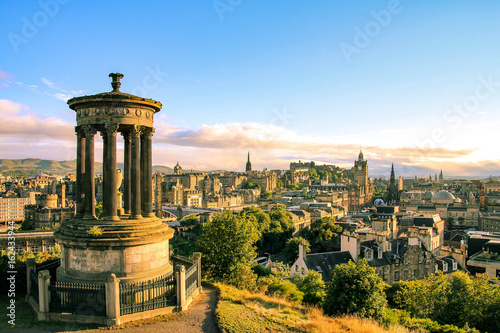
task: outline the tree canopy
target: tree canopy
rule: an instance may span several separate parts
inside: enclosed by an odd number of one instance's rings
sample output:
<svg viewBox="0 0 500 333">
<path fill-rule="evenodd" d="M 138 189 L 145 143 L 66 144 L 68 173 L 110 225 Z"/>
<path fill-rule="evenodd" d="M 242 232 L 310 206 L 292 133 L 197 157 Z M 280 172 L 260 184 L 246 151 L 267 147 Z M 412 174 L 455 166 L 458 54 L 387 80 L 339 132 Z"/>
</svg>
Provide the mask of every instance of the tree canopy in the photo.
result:
<svg viewBox="0 0 500 333">
<path fill-rule="evenodd" d="M 340 264 L 333 269 L 331 280 L 326 283 L 326 294 L 323 306 L 324 312 L 330 315 L 349 314 L 357 314 L 364 317 L 372 317 L 376 319 L 382 318 L 387 303 L 384 290 L 385 284 L 383 281 L 368 264 L 367 259 L 362 259 L 356 264 L 350 260 L 348 264 Z"/>
<path fill-rule="evenodd" d="M 444 324 L 452 324 L 461 327 L 468 325 L 487 332 L 500 332 L 500 288 L 489 284 L 488 279 L 484 277 L 478 277 L 471 279 L 466 273 L 458 271 L 450 275 L 445 275 L 441 272 L 422 280 L 402 281 L 398 283 L 397 290 L 394 297 L 394 301 L 399 308 L 409 311 L 413 316 L 431 319 Z"/>
<path fill-rule="evenodd" d="M 304 229 L 302 232 L 303 237 L 307 239 L 311 245 L 314 252 L 331 251 L 335 249 L 337 243 L 337 238 L 343 230 L 339 225 L 335 224 L 335 219 L 328 217 L 324 217 L 315 221 L 311 224 L 310 229 Z"/>
<path fill-rule="evenodd" d="M 235 215 L 229 211 L 224 211 L 214 216 L 212 220 L 204 223 L 201 227 L 200 236 L 197 242 L 197 246 L 199 250 L 203 255 L 202 266 L 203 264 L 203 273 L 209 278 L 220 281 L 227 281 L 234 279 L 234 275 L 241 271 L 241 266 L 245 266 L 250 267 L 257 254 L 254 245 L 260 236 L 256 218 L 250 215 Z"/>
<path fill-rule="evenodd" d="M 322 279 L 322 274 L 310 269 L 305 276 L 300 278 L 295 278 L 293 282 L 297 284 L 299 290 L 304 293 L 303 302 L 312 305 L 319 305 L 322 303 L 325 296 L 325 284 Z"/>
</svg>

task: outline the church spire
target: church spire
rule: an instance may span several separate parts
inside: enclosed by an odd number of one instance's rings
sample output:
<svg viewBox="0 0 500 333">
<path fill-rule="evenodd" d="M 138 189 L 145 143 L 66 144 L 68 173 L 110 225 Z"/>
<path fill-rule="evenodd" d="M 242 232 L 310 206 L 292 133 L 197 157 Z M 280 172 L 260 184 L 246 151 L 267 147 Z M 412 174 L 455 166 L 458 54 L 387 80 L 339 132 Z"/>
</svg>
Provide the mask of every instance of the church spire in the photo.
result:
<svg viewBox="0 0 500 333">
<path fill-rule="evenodd" d="M 392 185 L 394 184 L 395 186 L 395 175 L 393 162 L 391 168 L 390 180 L 390 184 Z"/>
<path fill-rule="evenodd" d="M 248 153 L 248 157 L 246 165 L 246 172 L 248 172 L 252 171 L 252 169 L 251 165 L 249 151 Z"/>
</svg>

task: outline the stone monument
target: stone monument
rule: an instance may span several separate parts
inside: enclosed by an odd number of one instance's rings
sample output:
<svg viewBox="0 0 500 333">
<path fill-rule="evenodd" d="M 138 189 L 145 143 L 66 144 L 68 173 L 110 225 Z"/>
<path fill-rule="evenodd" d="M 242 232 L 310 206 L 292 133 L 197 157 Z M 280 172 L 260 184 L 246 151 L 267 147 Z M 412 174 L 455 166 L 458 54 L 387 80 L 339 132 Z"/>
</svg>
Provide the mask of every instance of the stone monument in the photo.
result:
<svg viewBox="0 0 500 333">
<path fill-rule="evenodd" d="M 61 265 L 57 271 L 57 281 L 96 283 L 104 283 L 107 277 L 112 273 L 123 282 L 137 282 L 159 277 L 172 272 L 172 267 L 169 256 L 169 241 L 175 232 L 159 220 L 152 211 L 153 192 L 152 185 L 152 154 L 153 120 L 155 113 L 159 112 L 162 106 L 160 102 L 120 92 L 122 74 L 111 73 L 113 91 L 89 96 L 74 97 L 68 101 L 69 107 L 76 112 L 77 162 L 76 179 L 77 205 L 75 219 L 64 222 L 54 236 L 61 247 Z M 103 211 L 99 218 L 95 214 L 94 153 L 94 136 L 99 132 L 103 139 Z M 123 135 L 124 153 L 124 170 L 117 173 L 117 133 Z M 118 192 L 120 177 L 123 182 L 123 194 Z"/>
</svg>

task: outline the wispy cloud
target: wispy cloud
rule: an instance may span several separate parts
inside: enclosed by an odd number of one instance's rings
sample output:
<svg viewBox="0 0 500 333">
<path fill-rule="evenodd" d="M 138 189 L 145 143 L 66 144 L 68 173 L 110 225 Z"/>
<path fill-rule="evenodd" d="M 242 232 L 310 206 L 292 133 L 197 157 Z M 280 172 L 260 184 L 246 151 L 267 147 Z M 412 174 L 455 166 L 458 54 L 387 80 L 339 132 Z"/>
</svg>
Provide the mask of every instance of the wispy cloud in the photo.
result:
<svg viewBox="0 0 500 333">
<path fill-rule="evenodd" d="M 231 123 L 206 125 L 196 128 L 174 127 L 157 118 L 154 139 L 154 163 L 172 166 L 177 160 L 187 169 L 208 170 L 221 169 L 243 171 L 247 151 L 250 151 L 252 162 L 255 168 L 286 169 L 291 161 L 303 160 L 334 164 L 342 167 L 351 168 L 360 146 L 353 144 L 337 144 L 338 140 L 334 137 L 324 137 L 301 134 L 283 127 L 259 123 Z M 74 132 L 74 125 L 59 118 L 45 117 L 36 114 L 26 106 L 6 99 L 0 101 L 0 113 L 2 117 L 0 124 L 0 156 L 7 158 L 35 157 L 57 159 L 74 159 L 76 142 Z M 389 174 L 391 162 L 397 164 L 397 172 L 404 175 L 424 174 L 428 172 L 434 174 L 435 170 L 445 169 L 448 174 L 488 174 L 500 169 L 500 161 L 467 162 L 466 158 L 476 150 L 466 149 L 453 150 L 444 148 L 422 149 L 414 147 L 385 147 L 373 145 L 363 147 L 365 157 L 369 162 L 371 174 Z M 98 152 L 95 159 L 100 160 Z"/>
<path fill-rule="evenodd" d="M 41 77 L 42 82 L 47 85 L 47 86 L 51 88 L 55 88 L 55 84 L 50 80 L 43 77 Z"/>
</svg>

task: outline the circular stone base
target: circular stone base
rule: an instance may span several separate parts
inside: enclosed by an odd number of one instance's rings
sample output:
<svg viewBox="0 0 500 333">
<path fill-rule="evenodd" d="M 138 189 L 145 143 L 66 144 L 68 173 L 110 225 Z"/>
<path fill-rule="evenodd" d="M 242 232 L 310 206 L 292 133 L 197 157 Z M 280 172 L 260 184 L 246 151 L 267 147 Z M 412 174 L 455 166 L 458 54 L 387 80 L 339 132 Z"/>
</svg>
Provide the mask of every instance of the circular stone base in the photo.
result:
<svg viewBox="0 0 500 333">
<path fill-rule="evenodd" d="M 89 283 L 104 283 L 111 273 L 115 274 L 120 280 L 132 283 L 152 279 L 172 272 L 169 250 L 169 240 L 175 232 L 156 217 L 135 220 L 131 219 L 115 221 L 109 220 L 90 220 L 74 219 L 62 224 L 58 232 L 54 233 L 54 237 L 61 247 L 61 265 L 57 271 L 57 281 Z"/>
</svg>

